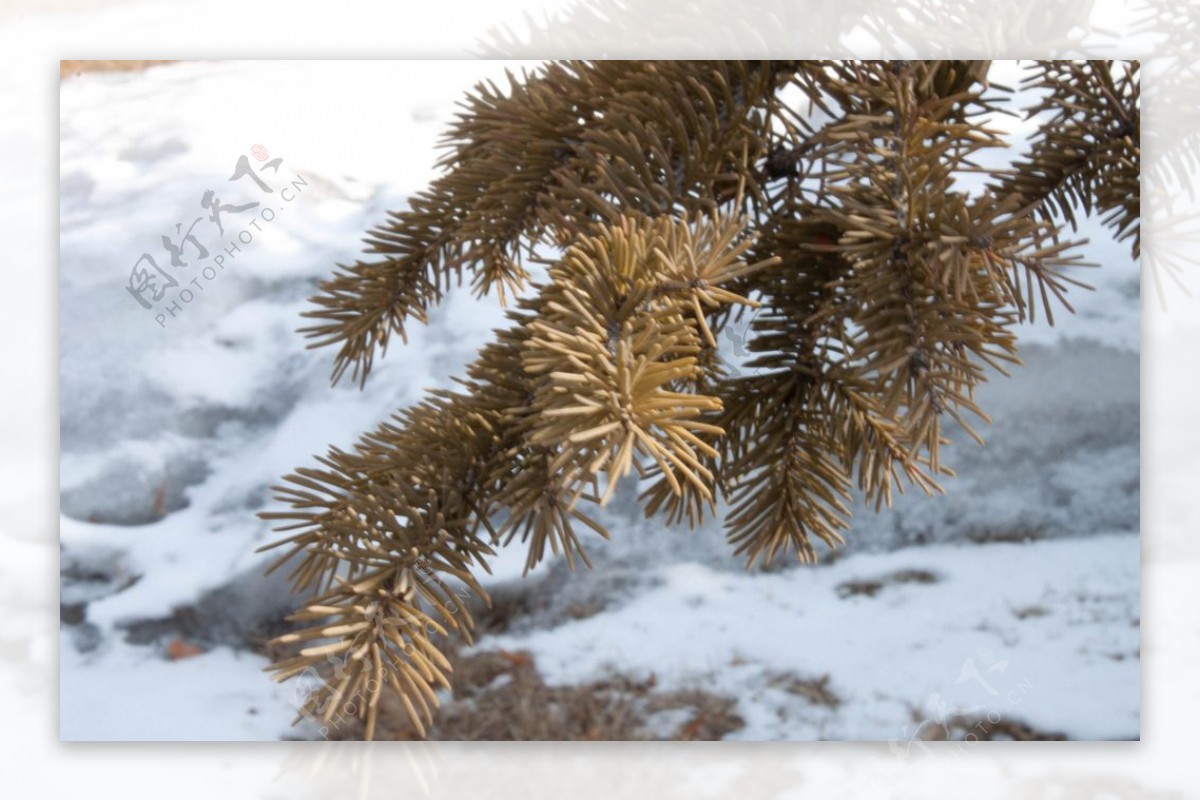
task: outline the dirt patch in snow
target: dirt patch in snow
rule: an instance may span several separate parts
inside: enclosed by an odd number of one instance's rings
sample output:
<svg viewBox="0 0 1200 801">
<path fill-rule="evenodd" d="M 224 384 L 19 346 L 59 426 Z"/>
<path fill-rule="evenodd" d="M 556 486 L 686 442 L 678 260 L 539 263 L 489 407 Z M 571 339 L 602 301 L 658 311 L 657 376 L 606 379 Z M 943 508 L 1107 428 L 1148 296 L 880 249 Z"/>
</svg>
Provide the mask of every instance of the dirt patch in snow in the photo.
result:
<svg viewBox="0 0 1200 801">
<path fill-rule="evenodd" d="M 170 60 L 60 60 L 60 79 L 65 79 L 85 73 L 94 72 L 126 72 L 142 70 L 148 67 L 158 65 L 176 63 Z"/>
<path fill-rule="evenodd" d="M 660 691 L 654 674 L 641 678 L 619 675 L 586 684 L 554 686 L 545 683 L 528 652 L 492 651 L 448 653 L 454 667 L 452 696 L 441 705 L 426 739 L 453 741 L 536 741 L 717 740 L 743 727 L 744 721 L 736 713 L 736 701 L 696 688 Z M 375 739 L 386 740 L 422 740 L 399 701 L 384 693 Z M 329 739 L 354 740 L 363 738 L 363 726 L 356 720 L 329 729 Z"/>
</svg>

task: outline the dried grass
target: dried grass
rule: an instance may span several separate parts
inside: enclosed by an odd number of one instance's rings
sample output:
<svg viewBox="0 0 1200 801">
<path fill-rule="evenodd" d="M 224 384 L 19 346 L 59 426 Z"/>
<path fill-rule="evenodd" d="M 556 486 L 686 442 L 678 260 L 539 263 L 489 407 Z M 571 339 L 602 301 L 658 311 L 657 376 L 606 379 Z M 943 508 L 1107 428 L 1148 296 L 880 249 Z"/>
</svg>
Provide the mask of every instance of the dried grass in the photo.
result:
<svg viewBox="0 0 1200 801">
<path fill-rule="evenodd" d="M 735 711 L 736 702 L 699 689 L 658 692 L 654 675 L 639 680 L 620 675 L 585 684 L 556 686 L 546 684 L 528 653 L 498 650 L 449 654 L 455 668 L 453 698 L 444 702 L 426 739 L 453 741 L 620 741 L 659 739 L 682 740 L 717 740 L 745 725 Z M 411 740 L 420 739 L 397 698 L 383 695 L 375 739 Z M 349 721 L 329 734 L 331 739 L 360 739 L 364 733 L 358 721 Z M 649 720 L 663 712 L 681 720 L 668 731 L 655 731 Z"/>
<path fill-rule="evenodd" d="M 171 60 L 60 60 L 60 81 L 83 73 L 99 72 L 137 71 L 152 66 L 164 64 L 177 63 Z"/>
</svg>

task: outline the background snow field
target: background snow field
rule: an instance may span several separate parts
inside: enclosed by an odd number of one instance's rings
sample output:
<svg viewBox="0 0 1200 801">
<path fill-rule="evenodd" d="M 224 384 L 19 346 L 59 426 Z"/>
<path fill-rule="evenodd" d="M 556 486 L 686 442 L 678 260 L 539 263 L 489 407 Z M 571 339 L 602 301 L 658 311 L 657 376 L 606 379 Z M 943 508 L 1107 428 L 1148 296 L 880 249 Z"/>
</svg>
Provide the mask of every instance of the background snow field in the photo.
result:
<svg viewBox="0 0 1200 801">
<path fill-rule="evenodd" d="M 431 387 L 446 386 L 504 321 L 497 303 L 456 290 L 378 364 L 364 391 L 349 383 L 330 388 L 331 351 L 309 349 L 295 330 L 318 281 L 359 253 L 362 234 L 432 178 L 438 138 L 465 89 L 512 66 L 497 62 L 338 62 L 181 62 L 130 73 L 85 74 L 63 80 L 61 92 L 61 738 L 68 740 L 250 740 L 331 736 L 306 721 L 294 727 L 296 688 L 268 680 L 266 642 L 296 603 L 282 579 L 261 577 L 267 558 L 254 552 L 274 536 L 254 514 L 272 505 L 268 486 L 333 443 L 342 446 Z M 1025 367 L 985 385 L 979 403 L 993 418 L 983 449 L 958 435 L 944 457 L 958 472 L 942 497 L 901 496 L 890 511 L 856 510 L 846 548 L 815 566 L 746 573 L 714 524 L 693 532 L 642 519 L 625 494 L 603 513 L 614 539 L 587 541 L 595 569 L 571 575 L 553 558 L 523 579 L 521 548 L 502 550 L 486 586 L 517 611 L 458 654 L 460 660 L 500 652 L 537 672 L 548 687 L 592 686 L 618 677 L 660 694 L 698 690 L 730 702 L 726 739 L 883 739 L 909 751 L 930 736 L 964 737 L 978 720 L 1008 731 L 1081 739 L 1139 738 L 1139 271 L 1123 245 L 1088 221 L 1091 292 L 1072 292 L 1078 314 L 1021 330 Z M 201 197 L 212 188 L 226 205 L 268 199 L 249 179 L 227 180 L 256 143 L 282 162 L 258 175 L 275 188 L 294 186 L 288 203 L 271 194 L 273 213 L 211 279 L 182 267 L 194 297 L 161 322 L 124 288 L 136 260 L 201 213 Z M 644 715 L 638 736 L 682 736 L 695 711 Z M 201 245 L 224 253 L 257 210 L 226 214 L 224 239 L 207 227 Z M 361 112 L 387 98 L 385 123 L 363 126 Z M 1017 148 L 1027 127 L 1007 121 Z"/>
</svg>

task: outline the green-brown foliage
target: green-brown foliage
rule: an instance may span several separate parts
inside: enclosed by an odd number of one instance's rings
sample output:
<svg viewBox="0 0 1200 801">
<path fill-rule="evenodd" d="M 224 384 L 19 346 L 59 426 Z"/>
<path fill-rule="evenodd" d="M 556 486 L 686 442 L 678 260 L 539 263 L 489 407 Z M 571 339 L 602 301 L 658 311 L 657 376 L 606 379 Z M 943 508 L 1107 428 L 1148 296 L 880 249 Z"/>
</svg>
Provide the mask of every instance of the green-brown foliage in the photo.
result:
<svg viewBox="0 0 1200 801">
<path fill-rule="evenodd" d="M 463 278 L 478 292 L 512 302 L 511 324 L 481 351 L 456 390 L 434 391 L 345 450 L 332 448 L 317 468 L 300 468 L 276 491 L 287 509 L 263 515 L 287 523 L 282 555 L 297 589 L 313 595 L 296 617 L 309 626 L 280 639 L 304 648 L 273 667 L 281 680 L 334 660 L 337 674 L 309 699 L 308 712 L 332 716 L 352 698 L 371 735 L 380 691 L 396 691 L 417 727 L 430 720 L 451 669 L 436 642 L 452 630 L 469 639 L 473 622 L 451 582 L 486 600 L 474 573 L 498 547 L 520 538 L 532 567 L 550 553 L 586 563 L 585 538 L 609 535 L 592 514 L 621 481 L 646 480 L 645 512 L 696 525 L 725 501 L 728 540 L 751 567 L 787 554 L 811 562 L 817 541 L 836 547 L 847 524 L 853 486 L 878 507 L 907 485 L 935 493 L 945 419 L 972 430 L 968 417 L 987 419 L 972 399 L 987 370 L 1017 363 L 1015 324 L 1066 306 L 1067 268 L 1078 263 L 1058 224 L 1074 224 L 1072 205 L 1097 210 L 1117 235 L 1138 242 L 1138 88 L 1136 63 L 1036 63 L 1031 81 L 1043 100 L 1028 112 L 1041 122 L 1030 152 L 1009 168 L 986 170 L 986 188 L 968 194 L 957 179 L 979 171 L 978 157 L 1007 143 L 980 122 L 1010 91 L 987 85 L 988 62 L 634 62 L 554 62 L 501 88 L 477 86 L 447 136 L 440 178 L 368 235 L 368 254 L 323 284 L 306 330 L 315 345 L 337 347 L 334 376 L 365 382 L 376 358 Z M 752 307 L 750 371 L 732 376 L 718 356 L 717 332 Z M 556 250 L 544 282 L 534 285 L 524 265 L 546 249 Z"/>
</svg>

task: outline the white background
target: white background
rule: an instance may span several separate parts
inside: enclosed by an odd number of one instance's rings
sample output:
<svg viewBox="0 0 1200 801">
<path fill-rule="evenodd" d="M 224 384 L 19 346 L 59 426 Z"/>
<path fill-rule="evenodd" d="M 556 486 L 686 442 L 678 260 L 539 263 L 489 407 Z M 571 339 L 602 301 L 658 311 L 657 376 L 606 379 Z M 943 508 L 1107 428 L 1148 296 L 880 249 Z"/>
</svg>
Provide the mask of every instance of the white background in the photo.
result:
<svg viewBox="0 0 1200 801">
<path fill-rule="evenodd" d="M 316 3 L 214 1 L 202 4 L 86 2 L 7 2 L 0 9 L 0 157 L 3 161 L 0 218 L 9 301 L 0 317 L 5 408 L 0 420 L 0 690 L 6 703 L 0 746 L 6 768 L 0 791 L 22 797 L 81 795 L 124 797 L 393 795 L 546 796 L 826 796 L 830 795 L 1055 796 L 1195 794 L 1200 784 L 1191 752 L 1200 697 L 1193 673 L 1200 654 L 1200 610 L 1194 589 L 1200 548 L 1194 541 L 1197 430 L 1192 415 L 1196 301 L 1167 280 L 1161 307 L 1147 267 L 1143 295 L 1143 743 L 983 745 L 900 759 L 883 744 L 553 744 L 469 745 L 465 744 L 127 745 L 60 745 L 57 740 L 57 329 L 56 235 L 58 58 L 242 58 L 287 57 L 422 58 L 501 54 L 529 57 L 805 55 L 906 56 L 1007 57 L 1081 54 L 1146 58 L 1148 150 L 1173 146 L 1197 87 L 1177 97 L 1153 94 L 1156 59 L 1186 56 L 1182 23 L 1118 4 L 1009 2 L 1002 20 L 975 19 L 962 9 L 921 19 L 917 3 L 891 3 L 876 11 L 800 2 L 728 7 L 716 2 L 658 3 L 638 14 L 622 4 L 592 3 L 599 15 L 583 15 L 570 4 L 524 4 L 533 16 L 532 47 L 516 51 L 492 26 L 510 23 L 518 39 L 528 33 L 518 3 L 407 4 L 371 2 L 331 11 Z M 1147 247 L 1161 269 L 1172 253 L 1188 288 L 1196 255 L 1188 250 L 1191 175 L 1173 187 L 1146 170 L 1146 219 L 1170 197 L 1182 222 L 1147 228 Z M 1137 39 L 1108 33 L 1141 26 Z"/>
</svg>

